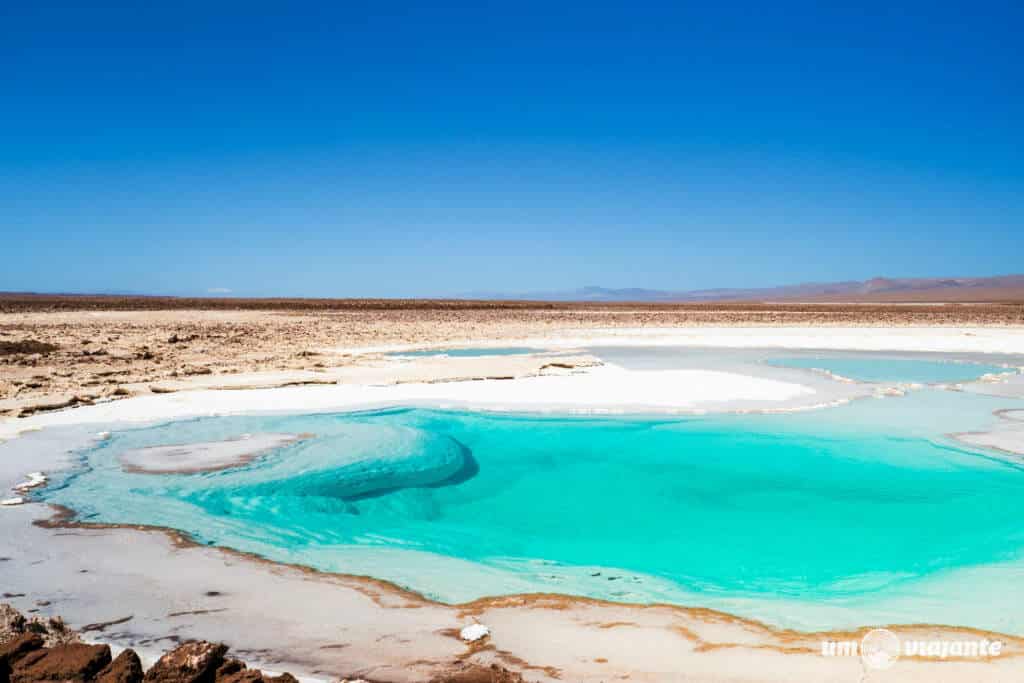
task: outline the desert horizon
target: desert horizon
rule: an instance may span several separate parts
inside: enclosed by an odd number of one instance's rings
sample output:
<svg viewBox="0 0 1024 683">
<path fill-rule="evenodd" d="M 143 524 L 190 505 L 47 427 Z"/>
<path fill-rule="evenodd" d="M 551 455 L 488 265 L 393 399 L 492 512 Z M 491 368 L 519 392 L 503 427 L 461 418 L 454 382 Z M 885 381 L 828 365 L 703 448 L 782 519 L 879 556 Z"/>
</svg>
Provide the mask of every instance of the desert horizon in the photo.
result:
<svg viewBox="0 0 1024 683">
<path fill-rule="evenodd" d="M 494 293 L 441 297 L 433 296 L 413 297 L 251 296 L 212 292 L 205 295 L 83 292 L 78 293 L 17 291 L 0 291 L 0 306 L 56 305 L 63 296 L 82 305 L 136 307 L 142 304 L 193 307 L 217 306 L 237 301 L 240 306 L 263 301 L 267 305 L 299 306 L 303 302 L 321 301 L 336 306 L 367 306 L 392 302 L 396 305 L 412 305 L 413 301 L 435 306 L 443 302 L 459 306 L 558 303 L 579 305 L 589 303 L 612 304 L 724 305 L 748 303 L 775 304 L 933 303 L 938 304 L 969 303 L 1024 303 L 1024 275 L 1001 275 L 986 277 L 954 277 L 908 278 L 877 277 L 863 281 L 826 283 L 818 282 L 745 289 L 723 288 L 675 292 L 640 288 L 611 288 L 592 286 L 558 292 Z"/>
</svg>

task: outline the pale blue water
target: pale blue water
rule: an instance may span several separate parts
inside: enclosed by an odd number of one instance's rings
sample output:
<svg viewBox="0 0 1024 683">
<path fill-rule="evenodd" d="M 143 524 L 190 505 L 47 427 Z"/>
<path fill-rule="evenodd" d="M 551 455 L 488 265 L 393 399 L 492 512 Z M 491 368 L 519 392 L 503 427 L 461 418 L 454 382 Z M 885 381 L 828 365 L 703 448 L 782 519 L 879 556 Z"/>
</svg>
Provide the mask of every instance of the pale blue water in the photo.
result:
<svg viewBox="0 0 1024 683">
<path fill-rule="evenodd" d="M 81 454 L 82 466 L 43 492 L 46 501 L 69 506 L 91 521 L 157 525 L 182 529 L 200 540 L 330 571 L 373 574 L 442 600 L 461 601 L 489 594 L 547 590 L 638 602 L 666 600 L 720 607 L 785 623 L 789 601 L 863 606 L 864 614 L 847 620 L 885 619 L 873 598 L 902 599 L 920 583 L 961 569 L 1016 561 L 1024 557 L 1024 472 L 1017 463 L 954 445 L 939 432 L 984 425 L 995 407 L 1011 407 L 1014 402 L 929 389 L 900 399 L 870 399 L 840 408 L 801 414 L 686 418 L 562 418 L 416 409 L 340 414 L 203 418 L 123 431 Z M 255 432 L 313 433 L 315 438 L 279 449 L 248 465 L 226 471 L 186 475 L 130 474 L 121 470 L 117 456 L 130 448 L 228 439 Z M 973 590 L 968 584 L 907 618 L 942 620 L 958 614 L 957 596 Z M 993 621 L 977 616 L 975 625 L 992 627 Z"/>
<path fill-rule="evenodd" d="M 464 357 L 475 357 L 521 355 L 544 352 L 544 349 L 525 347 L 476 347 L 474 348 L 456 348 L 393 352 L 385 355 L 397 357 L 428 357 L 439 356 Z"/>
<path fill-rule="evenodd" d="M 781 367 L 825 370 L 833 374 L 863 382 L 896 382 L 934 384 L 970 381 L 990 373 L 1004 373 L 1013 371 L 1005 367 L 977 363 L 921 359 L 853 357 L 794 357 L 769 359 L 768 364 Z"/>
</svg>

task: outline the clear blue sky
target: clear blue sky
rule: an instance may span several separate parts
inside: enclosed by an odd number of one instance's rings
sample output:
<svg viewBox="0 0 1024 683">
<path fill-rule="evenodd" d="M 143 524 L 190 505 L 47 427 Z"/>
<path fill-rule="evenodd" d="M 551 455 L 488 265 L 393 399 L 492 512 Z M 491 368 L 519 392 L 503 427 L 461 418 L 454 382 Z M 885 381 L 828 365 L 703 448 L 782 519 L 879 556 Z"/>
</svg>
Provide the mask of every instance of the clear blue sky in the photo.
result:
<svg viewBox="0 0 1024 683">
<path fill-rule="evenodd" d="M 590 284 L 679 289 L 893 276 L 982 275 L 1024 271 L 1024 3 L 1016 2 L 909 3 L 742 2 L 501 3 L 283 2 L 48 3 L 25 0 L 0 7 L 0 222 L 3 249 L 0 290 L 199 294 L 227 288 L 237 295 L 394 296 L 564 289 Z"/>
</svg>

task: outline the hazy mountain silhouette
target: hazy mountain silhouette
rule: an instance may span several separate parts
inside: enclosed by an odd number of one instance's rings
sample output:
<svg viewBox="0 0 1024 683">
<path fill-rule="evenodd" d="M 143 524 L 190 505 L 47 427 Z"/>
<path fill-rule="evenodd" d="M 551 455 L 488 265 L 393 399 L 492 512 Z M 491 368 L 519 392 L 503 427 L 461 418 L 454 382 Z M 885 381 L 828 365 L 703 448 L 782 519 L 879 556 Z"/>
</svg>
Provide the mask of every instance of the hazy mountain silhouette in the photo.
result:
<svg viewBox="0 0 1024 683">
<path fill-rule="evenodd" d="M 893 278 L 877 277 L 866 281 L 816 282 L 765 288 L 725 288 L 675 291 L 638 288 L 609 288 L 592 285 L 573 290 L 510 293 L 504 292 L 479 292 L 468 294 L 463 298 L 541 300 L 553 301 L 656 302 L 772 301 L 813 301 L 886 302 L 905 301 L 912 302 L 1024 300 L 1024 274 L 989 277 L 941 278 Z"/>
</svg>

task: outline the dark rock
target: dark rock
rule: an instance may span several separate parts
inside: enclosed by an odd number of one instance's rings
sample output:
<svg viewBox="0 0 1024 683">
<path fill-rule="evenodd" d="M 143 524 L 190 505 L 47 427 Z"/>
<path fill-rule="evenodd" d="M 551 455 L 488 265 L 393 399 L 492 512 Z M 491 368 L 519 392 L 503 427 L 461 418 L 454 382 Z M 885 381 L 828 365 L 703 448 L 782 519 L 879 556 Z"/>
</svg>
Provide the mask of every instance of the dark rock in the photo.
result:
<svg viewBox="0 0 1024 683">
<path fill-rule="evenodd" d="M 278 676 L 268 676 L 263 673 L 263 681 L 266 683 L 299 683 L 295 677 L 289 673 L 285 672 Z"/>
<path fill-rule="evenodd" d="M 12 667 L 19 660 L 29 653 L 43 648 L 43 639 L 40 635 L 31 633 L 24 633 L 0 645 L 0 662 L 4 663 Z"/>
<path fill-rule="evenodd" d="M 220 681 L 222 679 L 235 674 L 246 669 L 246 664 L 240 660 L 232 658 L 225 661 L 218 669 L 216 673 L 216 680 Z"/>
<path fill-rule="evenodd" d="M 29 653 L 16 662 L 11 673 L 11 683 L 33 683 L 39 681 L 84 682 L 92 679 L 111 662 L 110 648 L 106 645 L 90 645 L 79 643 L 71 643 Z"/>
<path fill-rule="evenodd" d="M 137 654 L 132 649 L 127 649 L 122 652 L 96 676 L 96 683 L 142 683 L 144 673 L 141 662 Z"/>
<path fill-rule="evenodd" d="M 297 679 L 290 674 L 283 674 L 279 676 L 269 676 L 257 669 L 246 669 L 245 662 L 238 659 L 228 659 L 217 671 L 216 683 L 298 683 Z"/>
<path fill-rule="evenodd" d="M 285 673 L 278 676 L 269 676 L 257 669 L 247 669 L 245 663 L 235 659 L 229 659 L 216 672 L 216 683 L 299 683 L 291 674 Z"/>
<path fill-rule="evenodd" d="M 219 670 L 215 683 L 262 683 L 263 679 L 262 672 L 258 670 L 251 670 L 243 668 L 232 673 L 227 673 L 222 676 Z"/>
<path fill-rule="evenodd" d="M 128 616 L 108 621 L 88 624 L 80 628 L 80 633 L 86 633 L 92 631 L 102 632 L 112 626 L 123 624 L 133 619 L 133 615 Z"/>
<path fill-rule="evenodd" d="M 146 683 L 210 683 L 215 680 L 217 669 L 223 664 L 227 646 L 221 643 L 212 643 L 205 641 L 190 641 L 179 646 L 161 657 L 145 675 Z"/>
<path fill-rule="evenodd" d="M 36 340 L 30 339 L 16 342 L 8 341 L 0 342 L 0 355 L 27 354 L 44 354 L 52 352 L 58 349 L 56 345 Z"/>
</svg>

